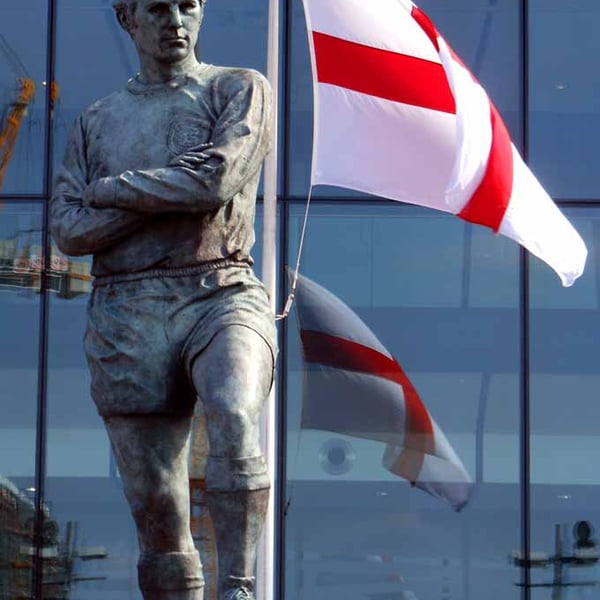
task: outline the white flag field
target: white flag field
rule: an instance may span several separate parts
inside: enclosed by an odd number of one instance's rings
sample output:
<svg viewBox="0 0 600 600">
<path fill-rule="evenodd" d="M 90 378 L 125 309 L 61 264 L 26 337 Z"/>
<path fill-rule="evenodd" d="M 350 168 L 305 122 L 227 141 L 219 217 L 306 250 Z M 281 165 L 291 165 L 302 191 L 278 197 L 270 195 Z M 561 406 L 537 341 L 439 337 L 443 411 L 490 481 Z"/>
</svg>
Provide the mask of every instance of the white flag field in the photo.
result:
<svg viewBox="0 0 600 600">
<path fill-rule="evenodd" d="M 409 0 L 303 0 L 309 36 L 314 87 L 315 121 L 311 183 L 333 185 L 365 192 L 378 196 L 452 213 L 469 222 L 485 226 L 516 241 L 555 270 L 564 286 L 570 286 L 583 272 L 587 255 L 584 242 L 525 164 L 512 142 L 504 122 L 482 87 L 444 40 L 426 15 Z"/>
</svg>

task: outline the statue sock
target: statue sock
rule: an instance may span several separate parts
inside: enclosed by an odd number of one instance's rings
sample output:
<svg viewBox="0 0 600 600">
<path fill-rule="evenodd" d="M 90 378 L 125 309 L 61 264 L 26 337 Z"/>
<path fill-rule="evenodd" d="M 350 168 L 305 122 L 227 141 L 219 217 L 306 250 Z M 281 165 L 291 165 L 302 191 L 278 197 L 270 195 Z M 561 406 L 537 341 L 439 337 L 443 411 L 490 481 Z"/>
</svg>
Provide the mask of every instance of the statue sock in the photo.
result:
<svg viewBox="0 0 600 600">
<path fill-rule="evenodd" d="M 162 590 L 144 591 L 143 596 L 144 600 L 203 600 L 204 594 L 204 588 L 196 588 L 198 589 L 178 590 Z"/>
<path fill-rule="evenodd" d="M 262 455 L 237 458 L 233 457 L 222 457 L 209 455 L 206 467 L 206 498 L 213 525 L 217 549 L 219 578 L 218 595 L 221 600 L 229 589 L 243 588 L 252 594 L 255 580 L 254 574 L 256 555 L 256 547 L 263 527 L 269 500 L 270 485 L 266 463 Z"/>
<path fill-rule="evenodd" d="M 161 554 L 141 554 L 138 565 L 139 584 L 143 594 L 144 600 L 203 600 L 203 592 L 204 584 L 199 556 L 197 551 L 192 552 L 172 552 Z"/>
<path fill-rule="evenodd" d="M 206 497 L 214 527 L 218 557 L 219 573 L 219 588 L 218 595 L 221 599 L 230 588 L 244 588 L 250 593 L 254 591 L 255 578 L 254 574 L 256 555 L 256 548 L 262 529 L 268 505 L 270 488 L 230 491 L 207 491 Z"/>
</svg>

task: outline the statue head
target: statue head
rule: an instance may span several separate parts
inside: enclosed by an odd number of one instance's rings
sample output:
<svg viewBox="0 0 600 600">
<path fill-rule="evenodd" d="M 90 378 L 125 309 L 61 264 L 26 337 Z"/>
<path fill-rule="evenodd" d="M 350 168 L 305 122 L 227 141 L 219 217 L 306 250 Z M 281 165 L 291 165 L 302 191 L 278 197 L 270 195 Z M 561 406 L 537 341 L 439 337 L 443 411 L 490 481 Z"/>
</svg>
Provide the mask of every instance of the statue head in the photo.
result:
<svg viewBox="0 0 600 600">
<path fill-rule="evenodd" d="M 198 38 L 199 31 L 203 16 L 205 0 L 114 0 L 113 4 L 118 21 L 122 28 L 130 34 L 142 61 L 149 60 L 164 63 L 174 63 L 185 59 L 193 54 Z"/>
</svg>

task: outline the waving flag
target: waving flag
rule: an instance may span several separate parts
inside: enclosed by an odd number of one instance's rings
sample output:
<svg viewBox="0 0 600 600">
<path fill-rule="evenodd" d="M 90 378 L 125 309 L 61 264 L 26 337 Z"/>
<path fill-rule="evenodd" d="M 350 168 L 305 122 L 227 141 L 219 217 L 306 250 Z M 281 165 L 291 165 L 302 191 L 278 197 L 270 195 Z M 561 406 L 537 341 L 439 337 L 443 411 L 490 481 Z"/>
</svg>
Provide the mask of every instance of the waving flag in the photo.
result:
<svg viewBox="0 0 600 600">
<path fill-rule="evenodd" d="M 408 480 L 415 486 L 450 503 L 458 511 L 467 503 L 472 485 L 471 480 L 461 461 L 425 407 L 413 385 L 401 367 L 371 331 L 348 306 L 335 296 L 306 277 L 299 276 L 296 292 L 296 305 L 305 366 L 302 419 L 302 428 L 331 431 L 386 443 L 383 465 L 393 473 Z"/>
<path fill-rule="evenodd" d="M 408 0 L 303 0 L 309 33 L 315 94 L 315 131 L 311 183 L 335 185 L 452 213 L 467 221 L 486 226 L 517 241 L 555 270 L 566 287 L 582 274 L 587 256 L 586 245 L 521 159 L 498 112 L 481 86 L 453 52 L 424 13 Z"/>
</svg>

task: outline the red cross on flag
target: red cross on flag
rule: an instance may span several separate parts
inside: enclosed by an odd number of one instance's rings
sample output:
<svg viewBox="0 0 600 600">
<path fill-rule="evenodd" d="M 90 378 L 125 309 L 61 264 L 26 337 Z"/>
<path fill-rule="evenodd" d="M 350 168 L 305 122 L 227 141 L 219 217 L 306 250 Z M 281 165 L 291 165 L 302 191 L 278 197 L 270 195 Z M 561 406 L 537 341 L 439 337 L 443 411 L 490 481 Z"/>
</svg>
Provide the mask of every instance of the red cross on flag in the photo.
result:
<svg viewBox="0 0 600 600">
<path fill-rule="evenodd" d="M 426 15 L 409 0 L 304 0 L 313 70 L 315 128 L 312 171 L 312 183 L 334 185 L 452 213 L 467 221 L 485 226 L 518 242 L 556 271 L 565 287 L 571 285 L 583 272 L 587 255 L 584 242 L 524 163 L 511 141 L 505 124 L 484 90 L 440 35 Z"/>
</svg>

